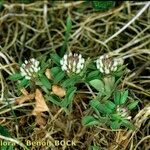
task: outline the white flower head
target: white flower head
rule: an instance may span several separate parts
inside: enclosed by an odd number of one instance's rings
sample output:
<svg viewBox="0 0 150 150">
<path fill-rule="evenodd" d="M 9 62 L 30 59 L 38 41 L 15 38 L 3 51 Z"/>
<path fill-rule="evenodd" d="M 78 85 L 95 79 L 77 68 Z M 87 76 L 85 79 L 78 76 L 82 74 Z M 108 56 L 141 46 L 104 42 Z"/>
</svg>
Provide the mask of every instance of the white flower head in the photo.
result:
<svg viewBox="0 0 150 150">
<path fill-rule="evenodd" d="M 62 70 L 67 72 L 68 73 L 75 73 L 77 74 L 81 72 L 84 67 L 85 59 L 81 56 L 83 55 L 75 53 L 73 54 L 70 52 L 69 54 L 65 54 L 61 60 L 60 61 L 61 66 Z"/>
<path fill-rule="evenodd" d="M 119 65 L 123 65 L 123 59 L 121 58 L 113 58 L 106 54 L 105 54 L 101 56 L 96 60 L 96 64 L 97 70 L 98 68 L 100 72 L 104 74 L 110 74 L 111 72 L 115 72 L 117 69 Z"/>
<path fill-rule="evenodd" d="M 116 111 L 119 115 L 120 114 L 121 117 L 125 119 L 130 120 L 132 118 L 129 114 L 129 110 L 127 109 L 128 108 L 122 107 L 118 105 L 116 109 Z"/>
<path fill-rule="evenodd" d="M 29 80 L 34 77 L 35 77 L 38 71 L 40 70 L 39 61 L 33 58 L 32 58 L 27 61 L 26 59 L 20 68 L 21 74 L 23 76 L 27 79 Z"/>
</svg>

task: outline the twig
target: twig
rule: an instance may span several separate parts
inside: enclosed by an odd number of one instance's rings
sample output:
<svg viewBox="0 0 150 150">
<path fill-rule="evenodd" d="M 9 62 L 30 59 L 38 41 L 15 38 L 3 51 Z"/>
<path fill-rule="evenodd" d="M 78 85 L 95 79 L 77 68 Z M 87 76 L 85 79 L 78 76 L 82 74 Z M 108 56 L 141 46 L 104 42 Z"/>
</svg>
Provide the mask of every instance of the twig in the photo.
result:
<svg viewBox="0 0 150 150">
<path fill-rule="evenodd" d="M 138 12 L 136 16 L 129 21 L 126 25 L 117 32 L 110 37 L 104 41 L 105 44 L 109 42 L 111 40 L 118 35 L 123 31 L 129 26 L 131 25 L 129 24 L 132 24 L 144 11 L 150 6 L 150 2 L 146 3 L 148 4 L 144 4 L 146 5 Z"/>
</svg>

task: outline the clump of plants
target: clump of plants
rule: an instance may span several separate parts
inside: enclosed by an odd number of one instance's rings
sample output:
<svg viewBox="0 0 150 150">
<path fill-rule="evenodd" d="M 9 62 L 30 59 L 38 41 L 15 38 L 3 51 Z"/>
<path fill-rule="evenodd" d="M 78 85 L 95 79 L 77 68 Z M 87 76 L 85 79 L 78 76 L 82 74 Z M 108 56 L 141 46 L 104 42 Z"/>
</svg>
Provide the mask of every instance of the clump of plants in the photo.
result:
<svg viewBox="0 0 150 150">
<path fill-rule="evenodd" d="M 65 54 L 62 58 L 56 54 L 51 54 L 49 59 L 45 58 L 38 59 L 32 58 L 19 65 L 19 71 L 9 77 L 10 80 L 18 82 L 18 88 L 21 89 L 23 88 L 33 92 L 38 89 L 43 93 L 45 100 L 49 101 L 54 104 L 62 108 L 68 114 L 73 112 L 72 106 L 74 97 L 78 91 L 82 92 L 82 89 L 78 89 L 78 85 L 86 86 L 91 93 L 89 100 L 89 108 L 87 108 L 92 110 L 85 114 L 81 121 L 84 126 L 94 126 L 92 125 L 101 126 L 105 126 L 109 127 L 113 129 L 118 129 L 124 127 L 131 129 L 135 129 L 132 123 L 132 117 L 130 113 L 132 109 L 133 109 L 137 106 L 138 102 L 130 97 L 129 89 L 122 87 L 121 83 L 127 71 L 126 65 L 123 65 L 123 58 L 114 57 L 109 54 L 105 54 L 99 57 L 95 60 L 88 58 L 86 59 L 80 54 L 70 52 Z"/>
</svg>

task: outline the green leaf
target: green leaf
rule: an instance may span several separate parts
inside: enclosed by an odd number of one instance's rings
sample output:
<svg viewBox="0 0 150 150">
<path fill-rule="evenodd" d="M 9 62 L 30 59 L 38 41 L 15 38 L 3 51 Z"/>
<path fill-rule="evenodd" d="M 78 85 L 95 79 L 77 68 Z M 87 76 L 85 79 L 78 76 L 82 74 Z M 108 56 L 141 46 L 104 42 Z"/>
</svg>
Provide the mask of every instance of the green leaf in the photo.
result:
<svg viewBox="0 0 150 150">
<path fill-rule="evenodd" d="M 127 100 L 128 96 L 128 90 L 124 91 L 121 92 L 120 104 L 124 104 Z"/>
<path fill-rule="evenodd" d="M 115 130 L 120 128 L 121 124 L 121 122 L 120 124 L 118 120 L 111 122 L 110 127 Z"/>
<path fill-rule="evenodd" d="M 105 104 L 101 104 L 98 100 L 91 100 L 90 102 L 90 106 L 94 109 L 97 114 L 102 113 L 104 114 L 108 114 L 112 113 L 112 110 L 105 106 Z"/>
<path fill-rule="evenodd" d="M 60 55 L 62 58 L 65 53 L 66 48 L 67 50 L 67 44 L 69 39 L 72 26 L 72 22 L 70 17 L 68 15 L 68 17 L 66 21 L 66 30 L 64 42 L 60 52 Z"/>
<path fill-rule="evenodd" d="M 101 104 L 98 100 L 94 99 L 96 100 L 91 100 L 89 104 L 90 104 L 90 105 L 96 112 L 97 113 L 99 114 L 100 109 L 101 105 Z"/>
<path fill-rule="evenodd" d="M 11 137 L 11 136 L 8 130 L 5 126 L 0 125 L 0 135 L 2 135 L 6 137 Z M 10 142 L 9 145 L 1 145 L 0 148 L 1 146 L 1 150 L 13 150 L 13 145 L 14 143 L 11 144 Z M 5 140 L 3 141 L 1 142 L 9 142 Z"/>
<path fill-rule="evenodd" d="M 59 54 L 54 53 L 56 54 L 51 54 L 50 56 L 52 60 L 52 62 L 60 66 L 60 62 L 61 58 L 57 55 Z"/>
<path fill-rule="evenodd" d="M 59 72 L 55 77 L 54 75 L 54 83 L 56 84 L 61 81 L 64 77 L 65 76 L 65 72 L 63 71 Z"/>
<path fill-rule="evenodd" d="M 102 105 L 103 109 L 103 112 L 106 114 L 110 114 L 114 111 L 108 107 L 104 104 Z"/>
<path fill-rule="evenodd" d="M 95 70 L 97 71 L 93 71 L 88 74 L 86 78 L 87 83 L 88 82 L 94 79 L 96 79 L 100 77 L 100 73 L 99 70 Z"/>
<path fill-rule="evenodd" d="M 72 99 L 73 101 L 74 94 L 76 90 L 76 87 L 71 87 L 73 88 L 68 89 L 65 97 L 63 101 L 61 102 L 61 106 L 66 108 L 68 105 L 72 104 Z"/>
<path fill-rule="evenodd" d="M 115 92 L 114 99 L 114 101 L 116 105 L 120 105 L 120 101 L 121 95 L 120 91 L 116 91 L 118 92 Z"/>
<path fill-rule="evenodd" d="M 111 77 L 104 77 L 103 82 L 104 80 L 105 90 L 106 95 L 111 95 L 113 89 L 115 84 L 115 77 L 113 76 L 109 76 Z"/>
<path fill-rule="evenodd" d="M 50 82 L 45 75 L 41 75 L 39 78 L 39 79 L 43 86 L 47 88 L 47 89 L 51 89 L 51 83 Z"/>
<path fill-rule="evenodd" d="M 133 130 L 135 129 L 135 126 L 129 121 L 125 119 L 122 119 L 122 120 L 121 124 L 126 127 Z"/>
<path fill-rule="evenodd" d="M 64 78 L 65 74 L 65 72 L 60 69 L 62 68 L 58 67 L 55 67 L 51 69 L 51 73 L 54 79 L 54 83 L 56 84 Z"/>
<path fill-rule="evenodd" d="M 68 16 L 66 23 L 66 31 L 65 40 L 67 41 L 70 35 L 71 30 L 72 26 L 72 22 L 70 17 Z"/>
<path fill-rule="evenodd" d="M 14 143 L 9 143 L 9 145 L 3 145 L 1 148 L 1 150 L 14 150 L 14 145 L 13 147 Z M 8 142 L 7 140 L 6 142 Z M 5 141 L 4 140 L 4 142 L 5 142 Z"/>
<path fill-rule="evenodd" d="M 111 117 L 112 120 L 121 120 L 122 119 L 120 115 L 118 114 L 112 114 Z"/>
<path fill-rule="evenodd" d="M 124 72 L 126 71 L 126 67 L 128 66 L 124 65 L 120 65 L 122 66 L 118 66 L 117 71 L 114 72 L 114 74 L 116 77 L 120 77 L 123 76 Z"/>
<path fill-rule="evenodd" d="M 82 125 L 87 126 L 95 125 L 99 125 L 99 121 L 92 116 L 86 116 L 82 118 Z"/>
<path fill-rule="evenodd" d="M 11 136 L 8 130 L 5 126 L 0 125 L 0 134 L 7 137 L 11 137 Z"/>
<path fill-rule="evenodd" d="M 133 101 L 135 102 L 130 102 L 132 103 L 128 104 L 128 106 L 127 106 L 129 110 L 131 110 L 135 108 L 138 104 L 139 101 Z"/>
<path fill-rule="evenodd" d="M 21 74 L 20 73 L 16 73 L 11 75 L 8 77 L 9 80 L 16 81 L 21 79 L 25 77 L 21 76 Z"/>
<path fill-rule="evenodd" d="M 101 80 L 97 79 L 93 79 L 95 80 L 92 80 L 89 82 L 92 87 L 93 87 L 98 91 L 102 93 L 104 93 L 104 84 Z"/>
<path fill-rule="evenodd" d="M 33 2 L 33 0 L 17 0 L 21 3 L 28 4 Z"/>
<path fill-rule="evenodd" d="M 5 2 L 2 0 L 0 2 L 0 13 L 4 8 L 3 3 Z"/>
<path fill-rule="evenodd" d="M 63 82 L 62 85 L 64 87 L 74 86 L 75 84 L 81 80 L 81 77 L 77 75 L 72 75 L 71 77 Z"/>
<path fill-rule="evenodd" d="M 21 80 L 18 86 L 20 87 L 18 88 L 21 88 L 29 86 L 30 81 L 24 78 L 25 79 Z"/>
<path fill-rule="evenodd" d="M 63 70 L 59 67 L 54 67 L 52 68 L 51 69 L 51 73 L 54 78 L 58 73 L 62 71 Z"/>
<path fill-rule="evenodd" d="M 115 2 L 113 1 L 101 1 L 95 0 L 97 1 L 92 1 L 92 5 L 94 9 L 99 10 L 106 10 L 115 6 Z"/>
<path fill-rule="evenodd" d="M 61 106 L 61 102 L 60 98 L 55 95 L 47 95 L 45 96 L 47 100 L 51 101 L 52 103 L 57 105 L 60 106 Z"/>
<path fill-rule="evenodd" d="M 96 146 L 91 146 L 87 149 L 90 150 L 101 150 L 100 147 Z"/>
<path fill-rule="evenodd" d="M 108 100 L 105 104 L 106 107 L 112 110 L 114 110 L 116 106 L 114 103 Z"/>
</svg>

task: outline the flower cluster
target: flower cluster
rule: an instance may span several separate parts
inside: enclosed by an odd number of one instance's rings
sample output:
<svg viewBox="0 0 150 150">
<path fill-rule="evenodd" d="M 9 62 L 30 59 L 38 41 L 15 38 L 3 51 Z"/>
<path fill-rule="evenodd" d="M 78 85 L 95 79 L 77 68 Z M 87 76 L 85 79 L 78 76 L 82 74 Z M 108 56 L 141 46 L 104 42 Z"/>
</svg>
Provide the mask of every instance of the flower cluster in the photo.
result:
<svg viewBox="0 0 150 150">
<path fill-rule="evenodd" d="M 61 60 L 60 61 L 61 66 L 62 70 L 67 72 L 68 73 L 75 73 L 77 74 L 81 72 L 84 66 L 85 60 L 82 56 L 81 54 L 75 54 L 77 53 L 72 54 L 71 51 L 69 54 L 65 54 Z"/>
<path fill-rule="evenodd" d="M 117 70 L 118 66 L 123 64 L 123 59 L 119 58 L 113 58 L 108 55 L 103 55 L 99 57 L 96 61 L 97 70 L 98 68 L 100 72 L 106 74 L 110 74 L 111 72 L 115 72 Z"/>
<path fill-rule="evenodd" d="M 35 77 L 37 73 L 40 69 L 39 65 L 39 61 L 35 60 L 37 59 L 32 58 L 27 61 L 26 59 L 25 61 L 20 68 L 21 74 L 23 76 L 27 79 L 29 80 L 33 77 Z"/>
<path fill-rule="evenodd" d="M 116 112 L 119 113 L 122 118 L 129 120 L 131 119 L 131 116 L 129 116 L 129 112 L 127 108 L 122 107 L 118 105 L 116 109 Z"/>
</svg>

